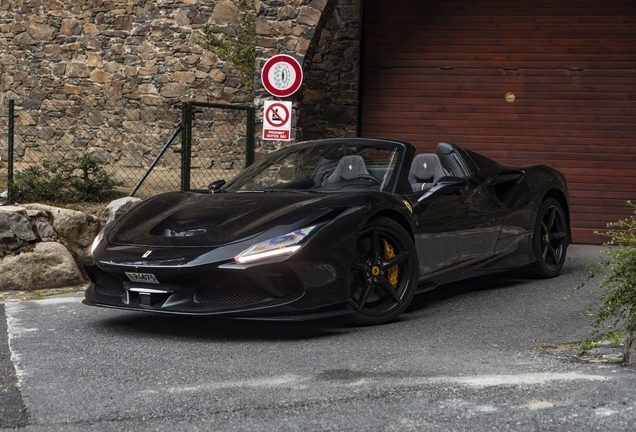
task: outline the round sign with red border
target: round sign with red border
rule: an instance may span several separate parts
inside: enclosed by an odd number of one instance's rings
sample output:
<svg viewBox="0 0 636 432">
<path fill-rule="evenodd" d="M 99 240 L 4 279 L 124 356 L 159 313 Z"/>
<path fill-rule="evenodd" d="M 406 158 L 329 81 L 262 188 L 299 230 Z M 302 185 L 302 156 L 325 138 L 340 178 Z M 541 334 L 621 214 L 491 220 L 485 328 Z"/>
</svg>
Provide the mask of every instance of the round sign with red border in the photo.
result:
<svg viewBox="0 0 636 432">
<path fill-rule="evenodd" d="M 282 54 L 274 56 L 267 61 L 264 66 L 261 73 L 261 79 L 264 86 L 267 91 L 274 96 L 279 97 L 286 97 L 295 93 L 301 86 L 303 79 L 303 72 L 300 63 L 294 58 L 288 55 Z"/>
</svg>

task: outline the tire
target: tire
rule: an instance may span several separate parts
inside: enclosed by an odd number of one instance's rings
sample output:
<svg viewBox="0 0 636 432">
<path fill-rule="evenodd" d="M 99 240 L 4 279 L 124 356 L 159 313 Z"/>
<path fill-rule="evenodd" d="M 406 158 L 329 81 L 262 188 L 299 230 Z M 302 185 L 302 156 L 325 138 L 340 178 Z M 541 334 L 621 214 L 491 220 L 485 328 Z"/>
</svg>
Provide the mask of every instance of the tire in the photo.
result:
<svg viewBox="0 0 636 432">
<path fill-rule="evenodd" d="M 397 223 L 388 218 L 378 218 L 370 222 L 361 232 L 357 239 L 350 272 L 351 304 L 354 310 L 352 321 L 357 324 L 368 325 L 384 324 L 395 320 L 410 304 L 417 286 L 419 270 L 415 248 L 412 240 L 405 230 Z"/>
<path fill-rule="evenodd" d="M 536 261 L 533 267 L 533 271 L 534 275 L 540 278 L 551 278 L 557 276 L 560 272 L 565 261 L 567 248 L 569 243 L 568 226 L 563 210 L 559 202 L 553 198 L 548 198 L 543 201 L 538 213 L 533 233 L 533 249 Z"/>
</svg>

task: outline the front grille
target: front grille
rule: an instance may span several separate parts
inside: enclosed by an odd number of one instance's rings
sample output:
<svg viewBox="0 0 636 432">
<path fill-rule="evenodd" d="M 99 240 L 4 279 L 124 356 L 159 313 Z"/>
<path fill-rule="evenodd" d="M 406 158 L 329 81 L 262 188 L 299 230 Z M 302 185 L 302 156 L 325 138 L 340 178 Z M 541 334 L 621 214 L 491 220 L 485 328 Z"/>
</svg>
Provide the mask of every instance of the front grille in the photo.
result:
<svg viewBox="0 0 636 432">
<path fill-rule="evenodd" d="M 123 296 L 125 292 L 123 284 L 120 280 L 113 276 L 99 269 L 98 269 L 95 276 L 95 290 L 99 293 L 103 295 L 110 296 Z"/>
<path fill-rule="evenodd" d="M 272 296 L 246 277 L 237 276 L 233 277 L 226 275 L 211 277 L 209 283 L 199 286 L 196 291 L 193 298 L 194 302 L 199 303 L 223 305 L 241 305 L 257 303 L 272 299 Z"/>
</svg>

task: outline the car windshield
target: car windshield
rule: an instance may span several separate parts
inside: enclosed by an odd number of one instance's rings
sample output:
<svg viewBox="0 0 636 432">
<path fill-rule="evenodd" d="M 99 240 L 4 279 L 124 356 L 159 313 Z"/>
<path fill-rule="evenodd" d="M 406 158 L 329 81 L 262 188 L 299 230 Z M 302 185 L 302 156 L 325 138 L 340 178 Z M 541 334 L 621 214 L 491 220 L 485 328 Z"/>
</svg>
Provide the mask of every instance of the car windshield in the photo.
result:
<svg viewBox="0 0 636 432">
<path fill-rule="evenodd" d="M 393 191 L 397 177 L 397 167 L 402 158 L 404 147 L 397 143 L 377 141 L 362 142 L 358 141 L 340 141 L 294 145 L 279 150 L 267 156 L 236 177 L 224 187 L 225 192 L 277 191 L 298 192 L 337 192 L 363 190 Z"/>
</svg>

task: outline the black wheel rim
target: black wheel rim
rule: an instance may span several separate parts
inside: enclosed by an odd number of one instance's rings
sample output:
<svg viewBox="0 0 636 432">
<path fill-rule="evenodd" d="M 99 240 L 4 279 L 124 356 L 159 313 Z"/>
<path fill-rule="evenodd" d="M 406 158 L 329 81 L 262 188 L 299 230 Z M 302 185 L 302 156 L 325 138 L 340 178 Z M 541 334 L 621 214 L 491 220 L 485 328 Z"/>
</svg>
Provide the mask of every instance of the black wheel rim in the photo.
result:
<svg viewBox="0 0 636 432">
<path fill-rule="evenodd" d="M 351 280 L 353 307 L 368 316 L 381 316 L 389 314 L 403 305 L 407 298 L 408 288 L 412 281 L 412 258 L 407 246 L 404 241 L 388 229 L 373 227 L 362 232 L 356 243 L 356 251 L 352 265 Z M 393 286 L 390 281 L 391 275 L 390 270 L 397 268 L 397 283 Z M 393 256 L 387 256 L 385 242 L 389 243 Z"/>
<path fill-rule="evenodd" d="M 547 208 L 541 221 L 541 250 L 543 262 L 551 270 L 557 269 L 561 266 L 564 255 L 564 251 L 566 244 L 567 235 L 565 218 L 561 209 L 557 205 L 552 205 Z"/>
</svg>

